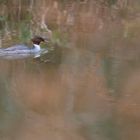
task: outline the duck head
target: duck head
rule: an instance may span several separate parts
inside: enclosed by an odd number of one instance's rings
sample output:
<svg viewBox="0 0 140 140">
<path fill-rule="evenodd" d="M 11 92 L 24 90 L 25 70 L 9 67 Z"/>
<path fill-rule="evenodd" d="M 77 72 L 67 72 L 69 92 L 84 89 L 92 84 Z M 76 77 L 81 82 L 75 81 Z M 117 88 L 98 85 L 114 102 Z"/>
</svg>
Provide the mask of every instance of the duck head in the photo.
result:
<svg viewBox="0 0 140 140">
<path fill-rule="evenodd" d="M 39 45 L 41 42 L 45 42 L 45 39 L 39 36 L 36 36 L 30 40 L 34 43 L 33 44 Z"/>
<path fill-rule="evenodd" d="M 31 40 L 33 43 L 33 47 L 35 52 L 39 52 L 41 50 L 40 43 L 42 42 L 46 42 L 47 44 L 48 40 L 47 39 L 39 36 L 36 36 L 31 39 Z"/>
</svg>

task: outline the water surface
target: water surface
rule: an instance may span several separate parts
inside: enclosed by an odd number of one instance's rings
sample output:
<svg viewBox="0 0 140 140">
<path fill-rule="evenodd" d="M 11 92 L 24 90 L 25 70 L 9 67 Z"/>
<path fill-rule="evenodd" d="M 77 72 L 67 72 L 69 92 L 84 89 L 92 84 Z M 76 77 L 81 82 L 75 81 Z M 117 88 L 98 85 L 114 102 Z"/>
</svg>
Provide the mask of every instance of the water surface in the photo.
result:
<svg viewBox="0 0 140 140">
<path fill-rule="evenodd" d="M 2 10 L 0 17 L 0 47 L 5 48 L 16 44 L 25 43 L 29 43 L 32 36 L 36 34 L 49 37 L 50 41 L 47 46 L 49 53 L 45 54 L 39 58 L 32 57 L 20 59 L 0 59 L 0 140 L 43 140 L 45 139 L 54 140 L 125 140 L 139 139 L 139 115 L 139 95 L 140 67 L 139 63 L 140 57 L 139 39 L 140 33 L 140 26 L 138 1 L 119 1 L 115 0 L 101 1 L 92 0 L 78 1 L 58 1 L 42 0 L 39 2 L 34 0 L 26 1 L 8 0 L 0 2 L 0 6 Z"/>
</svg>

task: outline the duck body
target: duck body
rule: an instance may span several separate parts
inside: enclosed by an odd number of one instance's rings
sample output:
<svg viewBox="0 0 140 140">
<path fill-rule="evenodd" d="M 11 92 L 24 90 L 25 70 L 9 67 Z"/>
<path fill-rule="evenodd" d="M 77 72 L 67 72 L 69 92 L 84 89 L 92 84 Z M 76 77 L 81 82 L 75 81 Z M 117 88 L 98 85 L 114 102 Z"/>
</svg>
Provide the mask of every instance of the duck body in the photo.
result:
<svg viewBox="0 0 140 140">
<path fill-rule="evenodd" d="M 7 51 L 11 51 L 22 50 L 20 51 L 25 50 L 29 49 L 26 45 L 22 44 L 18 45 L 15 45 L 11 47 L 3 49 L 0 49 L 1 50 Z"/>
<path fill-rule="evenodd" d="M 36 53 L 41 51 L 41 49 L 39 45 L 34 44 L 32 48 L 29 47 L 23 44 L 19 44 L 21 45 L 15 45 L 8 48 L 2 49 L 0 49 L 0 53 Z"/>
<path fill-rule="evenodd" d="M 29 47 L 23 44 L 15 45 L 8 48 L 1 48 L 0 51 L 0 57 L 9 58 L 20 58 L 32 56 L 37 57 L 35 56 L 40 56 L 40 55 L 44 49 L 41 49 L 40 44 L 42 42 L 44 42 L 44 39 L 40 37 L 35 37 L 32 39 L 33 45 L 32 47 Z M 47 52 L 47 50 L 44 51 Z"/>
</svg>

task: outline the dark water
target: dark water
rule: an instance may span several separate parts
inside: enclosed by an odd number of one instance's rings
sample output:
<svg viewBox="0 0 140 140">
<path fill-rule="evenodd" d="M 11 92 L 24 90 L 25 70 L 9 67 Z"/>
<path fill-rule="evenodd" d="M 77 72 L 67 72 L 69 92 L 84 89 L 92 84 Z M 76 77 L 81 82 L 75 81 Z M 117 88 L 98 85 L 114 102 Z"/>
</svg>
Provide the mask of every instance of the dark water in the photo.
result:
<svg viewBox="0 0 140 140">
<path fill-rule="evenodd" d="M 42 0 L 38 1 L 34 0 L 26 1 L 20 0 L 6 1 L 0 1 L 1 12 L 0 15 L 0 46 L 3 48 L 8 47 L 14 44 L 27 43 L 31 45 L 30 39 L 35 35 L 47 36 L 50 40 L 47 46 L 49 53 L 43 55 L 39 58 L 30 57 L 25 59 L 0 59 L 0 140 L 91 140 L 126 140 L 139 139 L 139 126 L 140 110 L 139 98 L 140 67 L 139 63 L 140 57 L 139 39 L 140 33 L 140 26 L 138 1 L 117 0 L 99 1 L 94 0 L 76 1 L 58 1 Z M 46 47 L 41 44 L 42 47 Z"/>
</svg>

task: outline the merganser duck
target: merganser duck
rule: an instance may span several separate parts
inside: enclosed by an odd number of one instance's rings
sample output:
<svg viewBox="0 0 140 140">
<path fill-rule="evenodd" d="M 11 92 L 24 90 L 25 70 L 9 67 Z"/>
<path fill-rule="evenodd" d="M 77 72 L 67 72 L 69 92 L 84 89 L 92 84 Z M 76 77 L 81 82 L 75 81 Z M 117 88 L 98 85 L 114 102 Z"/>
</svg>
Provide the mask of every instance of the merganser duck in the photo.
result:
<svg viewBox="0 0 140 140">
<path fill-rule="evenodd" d="M 39 36 L 35 36 L 35 37 L 31 39 L 31 40 L 33 44 L 32 48 L 29 47 L 25 45 L 20 44 L 22 45 L 15 45 L 11 47 L 7 48 L 1 48 L 0 51 L 0 57 L 9 58 L 21 58 L 24 57 L 22 56 L 27 57 L 32 55 L 36 57 L 40 56 L 40 55 L 42 51 L 43 50 L 44 52 L 44 49 L 42 49 L 41 50 L 40 43 L 43 42 L 47 42 L 47 40 L 46 39 Z M 45 48 L 45 54 L 47 52 L 48 52 Z"/>
</svg>

